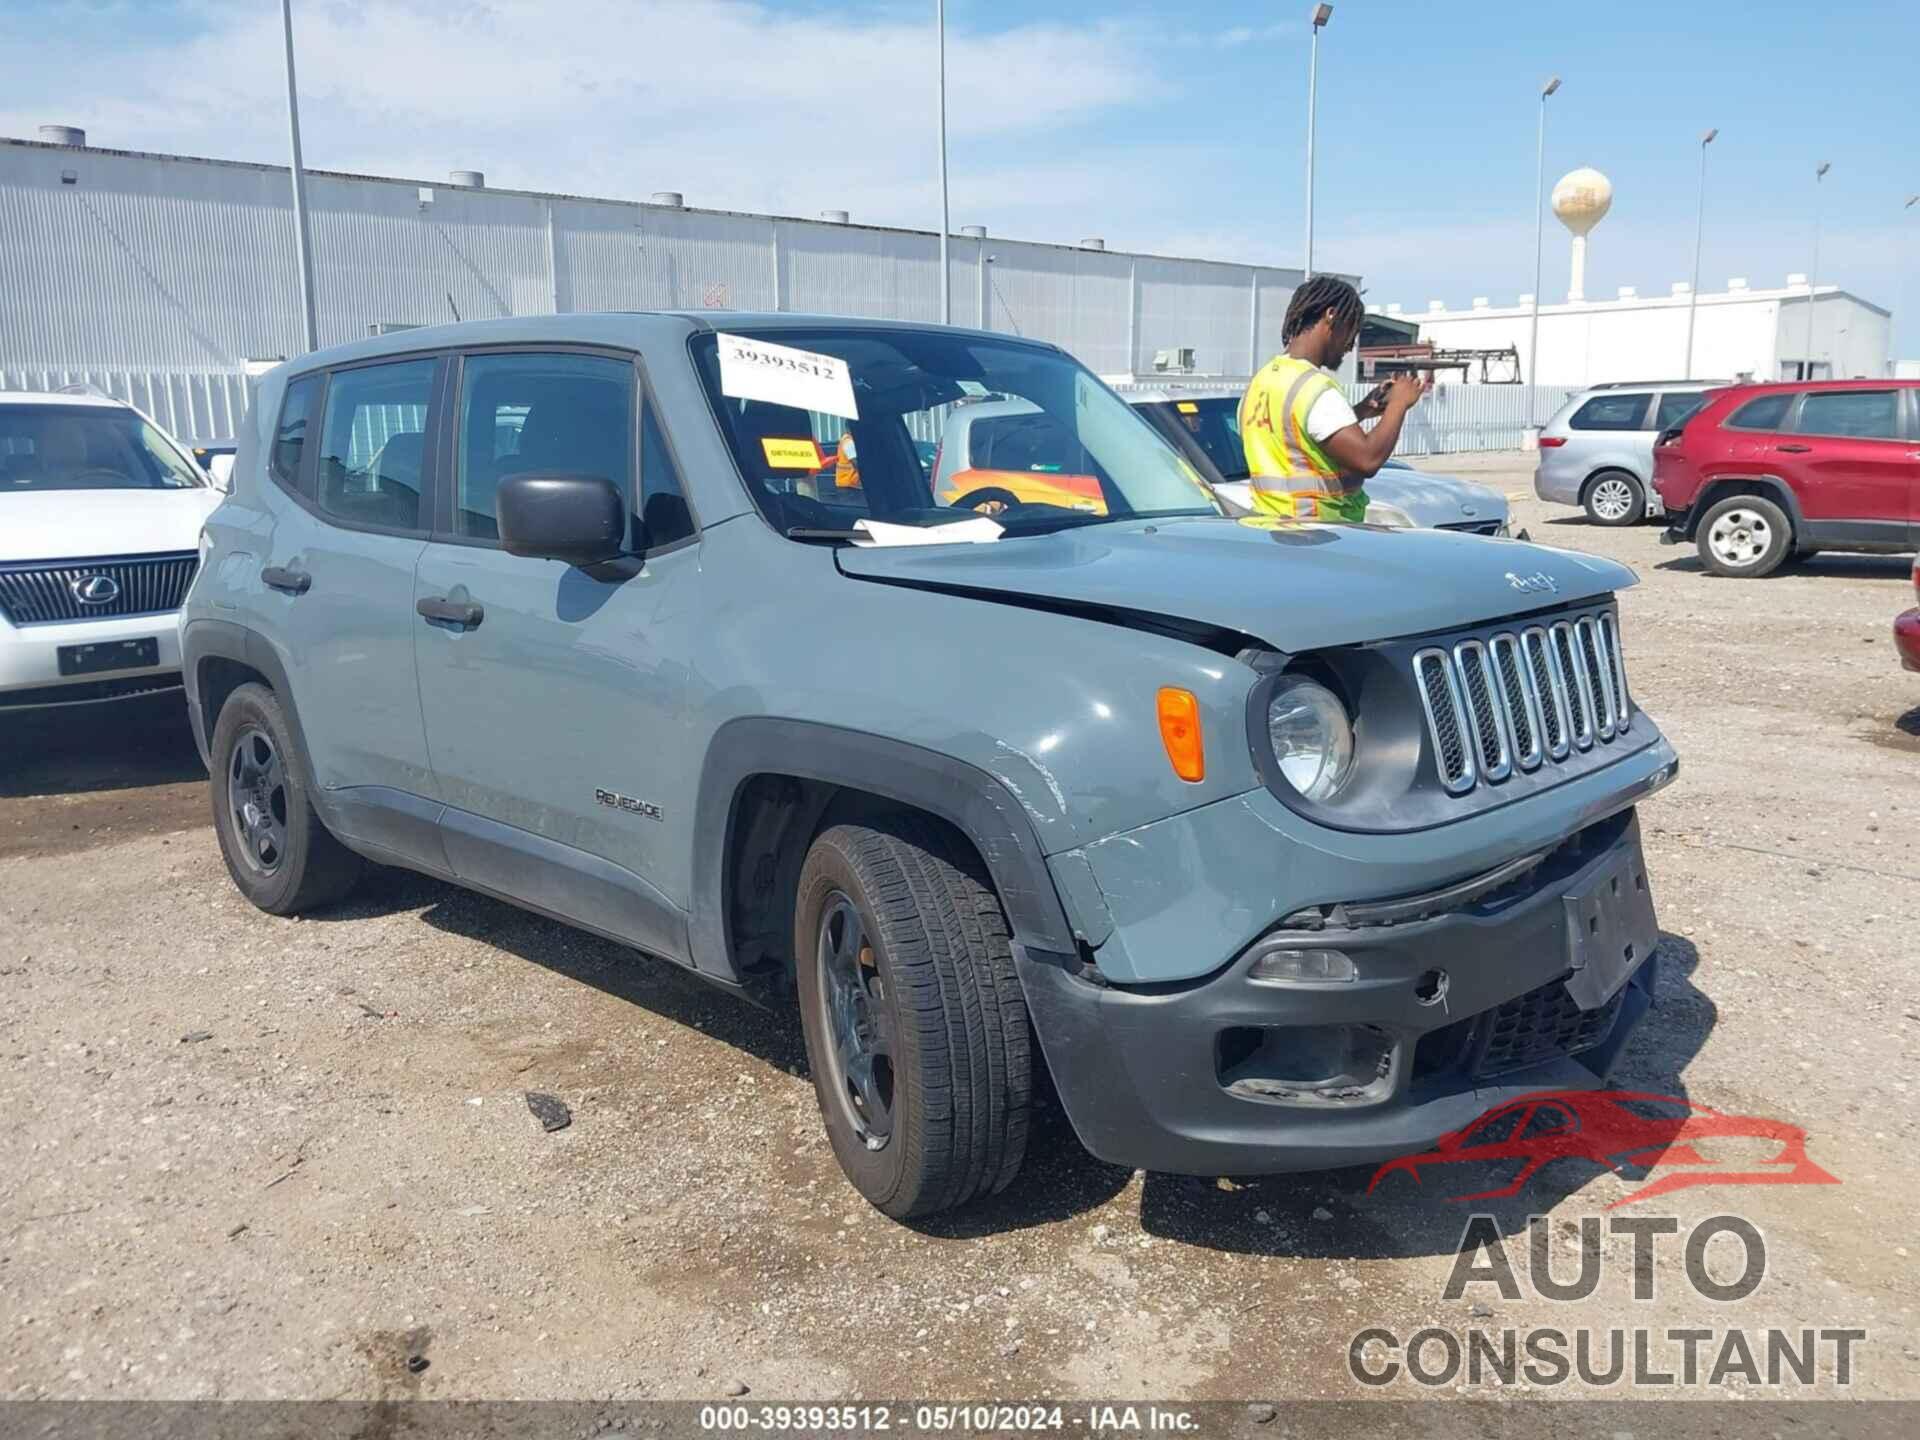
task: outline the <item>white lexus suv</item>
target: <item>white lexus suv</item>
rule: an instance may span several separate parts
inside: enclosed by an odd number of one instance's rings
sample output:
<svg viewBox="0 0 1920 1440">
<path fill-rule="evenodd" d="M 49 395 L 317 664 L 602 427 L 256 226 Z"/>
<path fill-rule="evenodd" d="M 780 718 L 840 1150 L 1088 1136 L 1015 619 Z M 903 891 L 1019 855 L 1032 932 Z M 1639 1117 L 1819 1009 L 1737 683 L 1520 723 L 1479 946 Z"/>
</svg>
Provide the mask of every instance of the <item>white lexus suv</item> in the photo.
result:
<svg viewBox="0 0 1920 1440">
<path fill-rule="evenodd" d="M 0 392 L 0 710 L 124 698 L 180 684 L 179 609 L 198 566 L 201 524 L 222 497 L 188 452 L 139 411 L 118 401 L 91 394 Z"/>
</svg>

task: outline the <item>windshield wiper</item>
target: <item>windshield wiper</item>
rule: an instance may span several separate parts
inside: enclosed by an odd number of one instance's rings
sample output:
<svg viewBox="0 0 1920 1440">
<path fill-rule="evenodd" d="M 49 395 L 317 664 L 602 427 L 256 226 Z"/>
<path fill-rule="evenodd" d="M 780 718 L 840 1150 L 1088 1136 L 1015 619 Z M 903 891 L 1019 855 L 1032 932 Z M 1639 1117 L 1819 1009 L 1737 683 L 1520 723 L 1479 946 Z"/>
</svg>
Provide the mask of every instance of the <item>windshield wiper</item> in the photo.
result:
<svg viewBox="0 0 1920 1440">
<path fill-rule="evenodd" d="M 786 538 L 799 541 L 838 543 L 849 543 L 869 538 L 865 533 L 852 530 L 831 529 L 811 527 L 790 527 L 783 532 Z"/>
</svg>

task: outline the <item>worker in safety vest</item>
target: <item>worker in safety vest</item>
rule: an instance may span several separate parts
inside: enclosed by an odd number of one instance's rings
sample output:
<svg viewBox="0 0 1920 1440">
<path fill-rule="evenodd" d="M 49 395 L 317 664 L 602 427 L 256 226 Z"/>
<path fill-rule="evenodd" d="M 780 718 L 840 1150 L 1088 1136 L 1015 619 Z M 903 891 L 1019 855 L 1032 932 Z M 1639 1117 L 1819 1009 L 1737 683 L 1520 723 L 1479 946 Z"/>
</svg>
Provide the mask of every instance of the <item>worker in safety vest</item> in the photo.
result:
<svg viewBox="0 0 1920 1440">
<path fill-rule="evenodd" d="M 1418 376 L 1402 373 L 1354 406 L 1347 401 L 1333 372 L 1357 340 L 1363 312 L 1360 296 L 1351 284 L 1329 275 L 1307 279 L 1294 293 L 1283 323 L 1284 350 L 1255 375 L 1239 408 L 1240 428 L 1258 513 L 1303 519 L 1363 521 L 1368 503 L 1363 486 L 1393 454 L 1406 415 L 1423 393 Z M 1380 420 L 1370 433 L 1359 422 L 1376 417 Z"/>
</svg>

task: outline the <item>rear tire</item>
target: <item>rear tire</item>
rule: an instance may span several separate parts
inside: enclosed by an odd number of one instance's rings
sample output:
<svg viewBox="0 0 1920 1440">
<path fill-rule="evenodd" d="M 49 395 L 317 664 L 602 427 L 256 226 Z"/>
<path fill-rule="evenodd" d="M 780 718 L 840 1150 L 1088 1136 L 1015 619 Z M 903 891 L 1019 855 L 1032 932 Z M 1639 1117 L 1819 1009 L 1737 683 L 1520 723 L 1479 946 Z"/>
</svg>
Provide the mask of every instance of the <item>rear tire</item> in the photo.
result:
<svg viewBox="0 0 1920 1440">
<path fill-rule="evenodd" d="M 210 787 L 214 827 L 233 882 L 253 905 L 274 915 L 294 915 L 336 900 L 347 894 L 363 870 L 363 862 L 329 833 L 311 804 L 309 772 L 277 693 L 260 683 L 238 685 L 222 705 L 212 737 Z"/>
<path fill-rule="evenodd" d="M 1791 553 L 1794 544 L 1790 519 L 1774 501 L 1761 496 L 1742 493 L 1714 503 L 1701 518 L 1696 529 L 1697 550 L 1708 571 L 1731 578 L 1760 578 L 1776 571 Z"/>
<path fill-rule="evenodd" d="M 1587 484 L 1583 498 L 1583 506 L 1590 523 L 1611 528 L 1622 528 L 1640 523 L 1647 514 L 1646 490 L 1637 477 L 1623 471 L 1603 471 Z"/>
<path fill-rule="evenodd" d="M 905 812 L 827 828 L 814 840 L 801 871 L 795 913 L 794 950 L 803 1027 L 818 1100 L 834 1154 L 856 1190 L 894 1219 L 931 1214 L 1005 1188 L 1024 1159 L 1032 1099 L 1030 1029 L 1003 912 L 976 856 L 953 830 L 929 817 Z"/>
</svg>

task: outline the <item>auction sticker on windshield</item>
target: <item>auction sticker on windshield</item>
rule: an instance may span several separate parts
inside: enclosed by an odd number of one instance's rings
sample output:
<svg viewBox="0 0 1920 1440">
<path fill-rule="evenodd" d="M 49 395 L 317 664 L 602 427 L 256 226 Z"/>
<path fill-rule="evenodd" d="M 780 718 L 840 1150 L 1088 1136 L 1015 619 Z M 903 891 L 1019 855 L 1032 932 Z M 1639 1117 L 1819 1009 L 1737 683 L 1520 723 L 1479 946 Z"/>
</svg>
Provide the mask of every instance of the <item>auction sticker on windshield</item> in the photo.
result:
<svg viewBox="0 0 1920 1440">
<path fill-rule="evenodd" d="M 717 334 L 722 393 L 729 397 L 783 405 L 848 419 L 859 419 L 847 362 L 834 357 L 722 332 Z"/>
<path fill-rule="evenodd" d="M 768 437 L 762 440 L 762 448 L 770 468 L 816 471 L 824 468 L 825 460 L 817 443 L 813 439 L 779 438 Z"/>
</svg>

